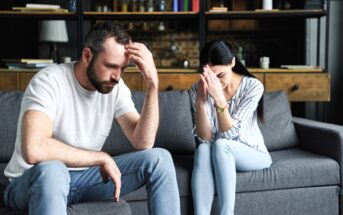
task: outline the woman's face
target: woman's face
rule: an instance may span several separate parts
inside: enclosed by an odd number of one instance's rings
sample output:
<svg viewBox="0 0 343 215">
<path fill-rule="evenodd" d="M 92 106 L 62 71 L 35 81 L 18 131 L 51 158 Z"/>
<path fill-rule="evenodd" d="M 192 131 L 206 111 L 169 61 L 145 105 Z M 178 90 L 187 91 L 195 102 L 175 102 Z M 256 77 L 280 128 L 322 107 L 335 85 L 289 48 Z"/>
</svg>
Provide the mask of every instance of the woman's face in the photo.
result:
<svg viewBox="0 0 343 215">
<path fill-rule="evenodd" d="M 232 77 L 232 69 L 230 64 L 228 65 L 214 65 L 216 66 L 209 65 L 209 66 L 211 70 L 216 76 L 219 80 L 221 84 L 223 89 L 228 85 Z"/>
</svg>

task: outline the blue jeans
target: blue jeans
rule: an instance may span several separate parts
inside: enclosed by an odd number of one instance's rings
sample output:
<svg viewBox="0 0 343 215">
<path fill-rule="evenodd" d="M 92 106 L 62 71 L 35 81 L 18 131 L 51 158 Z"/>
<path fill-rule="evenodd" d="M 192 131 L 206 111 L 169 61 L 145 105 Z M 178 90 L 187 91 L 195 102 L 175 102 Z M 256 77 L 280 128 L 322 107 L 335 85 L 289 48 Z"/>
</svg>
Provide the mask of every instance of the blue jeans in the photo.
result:
<svg viewBox="0 0 343 215">
<path fill-rule="evenodd" d="M 225 139 L 219 139 L 211 144 L 200 144 L 195 152 L 194 165 L 192 176 L 192 190 L 195 214 L 198 215 L 209 215 L 211 211 L 211 208 L 215 192 L 217 193 L 219 205 L 219 210 L 221 215 L 229 215 L 234 214 L 234 209 L 236 185 L 236 171 L 245 171 L 260 170 L 271 166 L 272 161 L 270 155 L 256 150 L 246 145 L 236 141 Z"/>
<path fill-rule="evenodd" d="M 42 214 L 47 215 L 64 215 L 68 204 L 91 201 L 108 200 L 114 198 L 114 184 L 111 182 L 104 184 L 99 171 L 99 167 L 92 167 L 86 170 L 80 171 L 69 171 L 65 165 L 59 161 L 49 161 L 40 163 L 25 171 L 23 175 L 11 182 L 7 187 L 4 193 L 4 202 L 6 206 L 16 209 L 29 209 L 29 213 L 36 215 Z M 169 215 L 180 214 L 180 202 L 175 170 L 170 153 L 166 150 L 158 148 L 148 150 L 133 152 L 117 156 L 113 158 L 121 172 L 121 179 L 122 183 L 121 190 L 121 196 L 133 191 L 146 184 L 148 193 L 148 206 L 151 214 Z"/>
</svg>

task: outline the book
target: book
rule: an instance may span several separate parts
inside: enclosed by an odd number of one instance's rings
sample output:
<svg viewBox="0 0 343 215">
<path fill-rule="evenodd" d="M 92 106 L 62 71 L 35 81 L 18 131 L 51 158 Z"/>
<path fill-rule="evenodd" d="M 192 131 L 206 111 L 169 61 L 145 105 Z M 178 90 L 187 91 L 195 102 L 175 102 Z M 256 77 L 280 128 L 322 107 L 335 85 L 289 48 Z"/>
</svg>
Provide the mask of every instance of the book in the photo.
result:
<svg viewBox="0 0 343 215">
<path fill-rule="evenodd" d="M 199 6 L 200 8 L 200 0 L 192 0 L 192 11 L 195 12 L 199 12 L 200 10 Z"/>
<path fill-rule="evenodd" d="M 210 12 L 227 12 L 228 8 L 227 10 L 227 7 L 212 7 L 210 10 Z"/>
<path fill-rule="evenodd" d="M 280 67 L 284 69 L 313 69 L 317 68 L 316 66 L 308 65 L 281 65 Z"/>
<path fill-rule="evenodd" d="M 184 2 L 184 4 L 183 11 L 187 12 L 188 10 L 188 0 L 183 0 Z"/>
<path fill-rule="evenodd" d="M 173 0 L 173 10 L 174 12 L 178 12 L 178 8 L 179 10 L 178 5 L 178 0 Z"/>
<path fill-rule="evenodd" d="M 59 5 L 41 4 L 26 4 L 26 7 L 12 7 L 12 10 L 15 10 L 25 12 L 43 12 L 47 11 L 62 12 L 68 12 L 68 10 L 64 9 L 62 9 Z"/>
<path fill-rule="evenodd" d="M 24 63 L 28 64 L 41 63 L 53 63 L 53 59 L 36 59 L 22 58 L 16 59 L 18 58 L 4 58 L 3 57 L 2 62 L 11 63 Z"/>
<path fill-rule="evenodd" d="M 51 9 L 60 9 L 60 6 L 58 5 L 42 4 L 32 4 L 28 3 L 27 5 L 26 3 L 26 8 L 43 8 L 48 9 L 46 8 Z"/>
<path fill-rule="evenodd" d="M 39 69 L 49 66 L 54 64 L 52 63 L 33 63 L 29 64 L 25 63 L 6 63 L 6 64 L 9 70 L 10 69 Z"/>
<path fill-rule="evenodd" d="M 52 8 L 35 8 L 19 7 L 12 7 L 12 10 L 16 11 L 27 12 L 68 12 L 68 10 L 67 9 L 57 8 L 58 9 Z"/>
</svg>

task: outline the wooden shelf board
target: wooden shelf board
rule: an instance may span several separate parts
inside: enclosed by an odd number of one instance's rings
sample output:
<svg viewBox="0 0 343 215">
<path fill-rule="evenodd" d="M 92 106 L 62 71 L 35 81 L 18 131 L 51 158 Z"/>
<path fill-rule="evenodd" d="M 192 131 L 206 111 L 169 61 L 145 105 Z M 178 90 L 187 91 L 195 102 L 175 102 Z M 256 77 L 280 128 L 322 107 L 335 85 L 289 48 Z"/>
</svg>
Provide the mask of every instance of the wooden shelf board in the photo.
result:
<svg viewBox="0 0 343 215">
<path fill-rule="evenodd" d="M 297 10 L 280 10 L 274 11 L 276 10 L 267 11 L 269 10 L 253 11 L 238 11 L 216 12 L 205 12 L 206 17 L 209 19 L 223 19 L 227 18 L 234 19 L 246 19 L 267 18 L 283 18 L 287 17 L 292 18 L 290 17 L 299 18 L 318 18 L 326 15 L 327 14 L 325 10 L 319 9 L 308 10 L 304 9 L 299 9 Z"/>
<path fill-rule="evenodd" d="M 9 10 L 7 11 L 0 11 L 0 18 L 29 18 L 48 19 L 65 19 L 69 20 L 72 19 L 76 19 L 76 13 L 74 12 L 57 12 L 45 11 L 40 12 L 34 11 L 36 12 L 30 11 L 24 11 L 26 12 L 19 11 L 15 11 Z"/>
<path fill-rule="evenodd" d="M 325 72 L 322 68 L 318 67 L 311 69 L 292 69 L 274 68 L 267 69 L 255 68 L 248 68 L 249 71 L 255 73 L 306 73 L 321 72 Z"/>
</svg>

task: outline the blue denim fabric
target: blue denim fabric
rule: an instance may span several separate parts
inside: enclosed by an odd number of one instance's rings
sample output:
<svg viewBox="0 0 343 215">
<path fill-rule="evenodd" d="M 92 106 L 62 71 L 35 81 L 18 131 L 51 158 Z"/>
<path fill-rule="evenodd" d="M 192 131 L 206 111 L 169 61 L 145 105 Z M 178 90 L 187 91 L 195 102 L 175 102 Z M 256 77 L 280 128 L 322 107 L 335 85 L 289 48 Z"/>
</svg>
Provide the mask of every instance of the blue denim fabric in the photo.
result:
<svg viewBox="0 0 343 215">
<path fill-rule="evenodd" d="M 16 209 L 29 209 L 29 214 L 60 215 L 66 214 L 66 208 L 68 204 L 91 201 L 95 201 L 113 199 L 115 188 L 113 182 L 103 183 L 98 167 L 92 167 L 86 170 L 80 171 L 68 171 L 67 167 L 60 161 L 49 161 L 40 163 L 25 171 L 22 176 L 12 181 L 7 187 L 4 194 L 4 201 L 7 206 Z M 170 153 L 163 149 L 155 148 L 153 149 L 129 153 L 113 157 L 122 174 L 121 179 L 122 183 L 121 192 L 121 196 L 133 191 L 146 184 L 148 191 L 148 205 L 151 214 L 170 215 L 176 215 L 180 214 L 180 202 L 175 170 Z"/>
<path fill-rule="evenodd" d="M 198 215 L 210 215 L 214 194 L 217 193 L 219 205 L 219 210 L 221 215 L 230 215 L 234 214 L 234 209 L 236 185 L 236 171 L 249 171 L 258 170 L 270 167 L 272 162 L 270 154 L 258 151 L 244 144 L 233 140 L 223 139 L 219 139 L 211 144 L 200 144 L 195 153 L 193 173 L 192 174 L 192 190 L 195 214 Z"/>
</svg>

